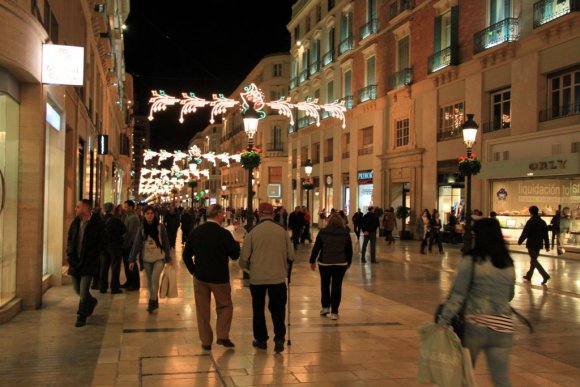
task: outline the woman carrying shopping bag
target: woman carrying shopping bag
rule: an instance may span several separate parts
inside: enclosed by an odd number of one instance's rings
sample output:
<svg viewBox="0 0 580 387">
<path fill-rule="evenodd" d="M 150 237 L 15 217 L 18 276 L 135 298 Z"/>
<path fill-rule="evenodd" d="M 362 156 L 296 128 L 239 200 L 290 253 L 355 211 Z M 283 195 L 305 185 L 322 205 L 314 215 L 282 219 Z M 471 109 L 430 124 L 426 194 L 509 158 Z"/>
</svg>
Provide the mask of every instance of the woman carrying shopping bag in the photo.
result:
<svg viewBox="0 0 580 387">
<path fill-rule="evenodd" d="M 511 314 L 510 302 L 514 296 L 515 276 L 514 264 L 504 243 L 499 223 L 493 219 L 485 218 L 474 222 L 475 247 L 466 254 L 458 269 L 458 273 L 449 298 L 438 317 L 438 324 L 442 330 L 450 325 L 452 320 L 459 312 L 464 311 L 465 327 L 461 344 L 470 351 L 474 369 L 480 351 L 484 350 L 494 386 L 510 386 L 509 375 L 509 357 L 512 350 L 514 329 Z"/>
<path fill-rule="evenodd" d="M 148 285 L 149 295 L 149 301 L 147 311 L 151 313 L 158 308 L 158 294 L 161 274 L 166 263 L 171 265 L 173 264 L 170 251 L 170 243 L 168 235 L 164 226 L 160 223 L 153 206 L 146 206 L 144 213 L 144 219 L 140 229 L 135 238 L 129 259 L 130 265 L 132 271 L 138 256 L 141 270 L 145 270 Z"/>
</svg>

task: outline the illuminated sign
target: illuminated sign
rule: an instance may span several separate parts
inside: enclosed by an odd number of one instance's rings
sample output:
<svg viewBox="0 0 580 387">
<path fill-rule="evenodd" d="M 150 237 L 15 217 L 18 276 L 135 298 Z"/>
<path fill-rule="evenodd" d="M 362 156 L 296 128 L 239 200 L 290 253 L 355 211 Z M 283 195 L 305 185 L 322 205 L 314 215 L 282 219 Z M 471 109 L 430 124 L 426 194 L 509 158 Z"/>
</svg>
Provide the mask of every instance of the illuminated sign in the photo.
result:
<svg viewBox="0 0 580 387">
<path fill-rule="evenodd" d="M 58 131 L 62 130 L 61 129 L 61 117 L 59 113 L 53 108 L 51 104 L 47 103 L 46 104 L 46 122 L 51 126 Z"/>
<path fill-rule="evenodd" d="M 359 171 L 357 175 L 359 185 L 360 184 L 372 184 L 373 182 L 373 170 L 368 170 L 364 171 Z"/>
<path fill-rule="evenodd" d="M 84 57 L 84 48 L 82 47 L 47 44 L 43 46 L 42 69 L 42 83 L 49 84 L 83 86 Z"/>
<path fill-rule="evenodd" d="M 281 189 L 282 185 L 280 184 L 268 184 L 267 190 L 267 194 L 269 198 L 281 198 Z"/>
<path fill-rule="evenodd" d="M 109 153 L 108 150 L 108 135 L 98 135 L 97 138 L 97 153 L 100 155 L 106 155 Z"/>
</svg>

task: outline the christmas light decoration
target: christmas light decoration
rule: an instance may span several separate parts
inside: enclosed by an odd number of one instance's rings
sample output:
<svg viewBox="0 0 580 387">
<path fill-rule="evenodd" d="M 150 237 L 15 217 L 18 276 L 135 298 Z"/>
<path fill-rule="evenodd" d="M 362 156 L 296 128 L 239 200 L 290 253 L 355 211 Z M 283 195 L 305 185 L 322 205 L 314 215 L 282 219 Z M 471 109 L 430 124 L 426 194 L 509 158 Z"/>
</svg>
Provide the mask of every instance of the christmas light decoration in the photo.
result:
<svg viewBox="0 0 580 387">
<path fill-rule="evenodd" d="M 299 102 L 295 105 L 297 109 L 305 112 L 305 115 L 311 117 L 315 119 L 316 126 L 320 126 L 320 116 L 319 112 L 320 106 L 316 104 L 318 100 L 319 99 L 315 99 L 313 103 L 309 98 L 308 100 L 303 102 Z"/>
<path fill-rule="evenodd" d="M 172 106 L 181 101 L 178 98 L 165 94 L 164 90 L 160 90 L 158 93 L 156 90 L 152 90 L 152 96 L 148 102 L 152 104 L 150 110 L 148 118 L 151 122 L 154 118 L 152 114 L 161 111 L 165 111 L 167 108 L 167 106 Z"/>
<path fill-rule="evenodd" d="M 209 105 L 213 107 L 210 116 L 210 122 L 211 124 L 215 123 L 214 117 L 223 114 L 227 112 L 227 109 L 235 106 L 239 104 L 239 101 L 227 98 L 222 94 L 212 94 L 213 101 Z"/>
<path fill-rule="evenodd" d="M 184 122 L 184 115 L 196 112 L 198 108 L 204 107 L 210 103 L 210 101 L 197 97 L 192 93 L 187 94 L 182 92 L 183 99 L 179 102 L 182 106 L 180 114 L 179 122 L 182 123 Z"/>
<path fill-rule="evenodd" d="M 290 121 L 290 125 L 294 125 L 294 121 L 293 117 L 292 110 L 294 107 L 294 105 L 290 103 L 291 99 L 289 97 L 285 100 L 281 98 L 280 100 L 267 103 L 265 104 L 267 105 L 271 108 L 278 111 L 278 113 L 287 117 L 288 117 Z"/>
<path fill-rule="evenodd" d="M 333 118 L 335 118 L 341 120 L 343 129 L 346 128 L 346 124 L 345 113 L 347 109 L 346 109 L 344 100 L 341 101 L 329 104 L 320 105 L 322 109 L 329 112 Z"/>
</svg>

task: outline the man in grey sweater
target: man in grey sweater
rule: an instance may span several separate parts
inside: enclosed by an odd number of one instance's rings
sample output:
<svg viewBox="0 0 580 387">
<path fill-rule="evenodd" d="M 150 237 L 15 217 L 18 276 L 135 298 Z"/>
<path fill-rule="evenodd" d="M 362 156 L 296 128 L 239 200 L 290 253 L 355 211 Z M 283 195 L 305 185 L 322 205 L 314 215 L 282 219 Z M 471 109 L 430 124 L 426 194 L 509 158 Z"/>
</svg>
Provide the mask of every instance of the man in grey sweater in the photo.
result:
<svg viewBox="0 0 580 387">
<path fill-rule="evenodd" d="M 286 332 L 285 319 L 285 311 L 287 299 L 286 279 L 288 274 L 288 264 L 294 260 L 294 250 L 293 245 L 286 231 L 283 227 L 273 221 L 274 211 L 272 205 L 268 203 L 261 203 L 259 207 L 260 223 L 254 227 L 244 240 L 239 264 L 241 268 L 249 271 L 250 277 L 250 288 L 252 296 L 254 346 L 261 349 L 267 349 L 268 333 L 265 318 L 265 298 L 267 292 L 269 299 L 268 307 L 273 320 L 275 349 L 276 353 L 283 352 Z"/>
</svg>

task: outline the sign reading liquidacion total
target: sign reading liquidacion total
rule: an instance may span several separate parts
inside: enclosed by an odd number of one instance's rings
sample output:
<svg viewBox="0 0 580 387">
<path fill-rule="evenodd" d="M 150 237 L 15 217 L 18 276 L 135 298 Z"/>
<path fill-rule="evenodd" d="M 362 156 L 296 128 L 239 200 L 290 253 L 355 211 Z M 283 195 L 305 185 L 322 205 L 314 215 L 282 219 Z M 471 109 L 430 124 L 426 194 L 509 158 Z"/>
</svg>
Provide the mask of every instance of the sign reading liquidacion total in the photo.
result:
<svg viewBox="0 0 580 387">
<path fill-rule="evenodd" d="M 84 47 L 69 46 L 49 44 L 43 45 L 42 70 L 42 83 L 49 84 L 83 86 L 84 57 Z"/>
</svg>

